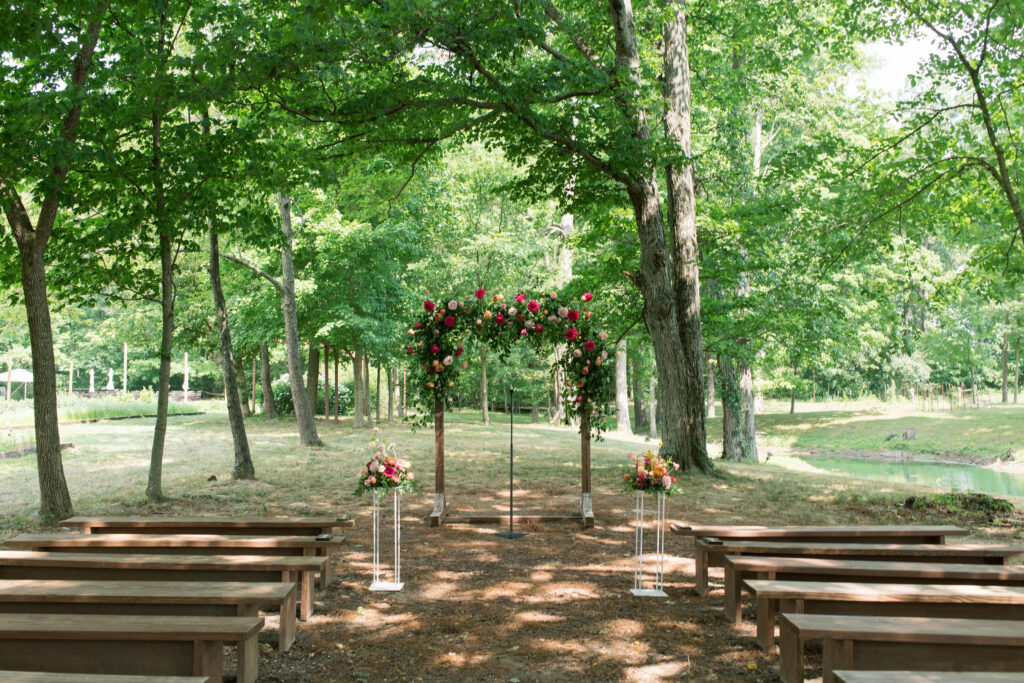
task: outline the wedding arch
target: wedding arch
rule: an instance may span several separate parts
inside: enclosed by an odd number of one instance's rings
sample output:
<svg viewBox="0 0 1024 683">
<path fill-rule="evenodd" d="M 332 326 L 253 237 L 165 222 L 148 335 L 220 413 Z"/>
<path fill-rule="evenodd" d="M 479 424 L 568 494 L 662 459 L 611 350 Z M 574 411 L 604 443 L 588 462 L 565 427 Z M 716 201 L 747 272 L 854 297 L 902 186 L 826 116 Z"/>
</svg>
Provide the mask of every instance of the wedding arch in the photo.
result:
<svg viewBox="0 0 1024 683">
<path fill-rule="evenodd" d="M 562 394 L 566 423 L 579 424 L 581 439 L 581 494 L 579 519 L 586 528 L 594 524 L 591 494 L 590 455 L 591 438 L 600 430 L 600 420 L 591 420 L 602 412 L 614 381 L 614 372 L 609 372 L 607 334 L 597 328 L 595 316 L 589 307 L 594 297 L 589 293 L 564 299 L 556 292 L 517 294 L 508 303 L 502 294 L 490 295 L 481 287 L 467 301 L 454 298 L 427 299 L 409 331 L 412 340 L 405 350 L 415 362 L 412 372 L 412 384 L 425 408 L 432 407 L 435 438 L 435 498 L 430 520 L 432 526 L 443 524 L 448 512 L 445 485 L 444 413 L 448 390 L 467 363 L 460 359 L 466 344 L 472 341 L 483 344 L 504 356 L 513 345 L 527 343 L 540 348 L 562 346 L 561 353 L 555 355 L 554 365 L 561 369 L 565 384 Z M 500 520 L 475 516 L 472 521 L 484 522 Z"/>
</svg>

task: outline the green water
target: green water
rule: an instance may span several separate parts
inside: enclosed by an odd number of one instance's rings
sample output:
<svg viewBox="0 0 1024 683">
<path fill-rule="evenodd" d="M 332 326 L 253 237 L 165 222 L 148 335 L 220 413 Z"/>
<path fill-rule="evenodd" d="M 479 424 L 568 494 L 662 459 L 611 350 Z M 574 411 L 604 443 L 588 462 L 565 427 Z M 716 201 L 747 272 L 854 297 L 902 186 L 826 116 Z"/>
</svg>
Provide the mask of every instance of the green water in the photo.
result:
<svg viewBox="0 0 1024 683">
<path fill-rule="evenodd" d="M 806 457 L 801 459 L 812 466 L 828 472 L 850 476 L 857 479 L 878 480 L 922 485 L 947 490 L 969 490 L 996 496 L 1024 496 L 1024 474 L 1001 472 L 975 466 L 925 462 L 904 462 L 835 457 Z"/>
</svg>

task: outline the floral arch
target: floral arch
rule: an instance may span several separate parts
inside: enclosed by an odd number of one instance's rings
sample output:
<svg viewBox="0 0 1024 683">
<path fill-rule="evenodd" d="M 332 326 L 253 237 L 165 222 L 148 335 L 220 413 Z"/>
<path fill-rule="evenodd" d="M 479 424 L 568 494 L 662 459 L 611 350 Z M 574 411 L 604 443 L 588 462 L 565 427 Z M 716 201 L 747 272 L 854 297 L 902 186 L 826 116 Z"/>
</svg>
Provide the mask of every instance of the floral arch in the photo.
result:
<svg viewBox="0 0 1024 683">
<path fill-rule="evenodd" d="M 593 298 L 588 292 L 577 298 L 562 299 L 557 292 L 517 294 L 508 303 L 502 294 L 491 295 L 479 288 L 468 300 L 445 298 L 424 301 L 422 311 L 409 330 L 411 340 L 405 351 L 415 362 L 411 375 L 419 397 L 426 408 L 432 405 L 435 437 L 435 499 L 430 521 L 433 526 L 441 524 L 447 515 L 444 475 L 444 409 L 447 392 L 466 363 L 460 359 L 466 344 L 472 342 L 485 344 L 503 356 L 516 344 L 528 343 L 539 348 L 564 345 L 565 351 L 556 357 L 554 365 L 562 370 L 566 389 L 563 393 L 566 423 L 580 425 L 582 465 L 580 519 L 585 526 L 593 526 L 594 520 L 591 497 L 590 441 L 600 428 L 600 421 L 591 419 L 603 413 L 614 382 L 614 373 L 609 370 L 607 333 L 597 329 L 595 316 L 589 308 Z M 475 517 L 478 522 L 492 520 Z"/>
</svg>

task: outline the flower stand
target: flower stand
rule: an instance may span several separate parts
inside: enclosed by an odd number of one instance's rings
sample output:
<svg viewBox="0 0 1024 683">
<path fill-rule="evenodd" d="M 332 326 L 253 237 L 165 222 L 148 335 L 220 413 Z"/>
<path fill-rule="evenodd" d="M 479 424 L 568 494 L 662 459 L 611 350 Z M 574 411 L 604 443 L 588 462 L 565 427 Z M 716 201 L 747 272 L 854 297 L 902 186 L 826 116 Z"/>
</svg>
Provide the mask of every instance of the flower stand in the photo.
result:
<svg viewBox="0 0 1024 683">
<path fill-rule="evenodd" d="M 370 591 L 393 592 L 402 590 L 404 584 L 401 580 L 400 566 L 401 548 L 401 508 L 400 504 L 401 492 L 397 487 L 393 494 L 393 504 L 394 580 L 390 582 L 382 580 L 383 573 L 380 558 L 382 503 L 386 493 L 374 491 L 372 496 L 373 575 L 373 581 L 369 587 Z"/>
<path fill-rule="evenodd" d="M 635 547 L 634 586 L 631 590 L 632 594 L 639 597 L 668 597 L 663 589 L 664 569 L 665 509 L 666 494 L 662 493 L 656 493 L 657 506 L 656 527 L 655 571 L 653 587 L 643 588 L 643 554 L 644 499 L 646 496 L 643 491 L 637 491 L 636 496 L 635 531 Z"/>
</svg>

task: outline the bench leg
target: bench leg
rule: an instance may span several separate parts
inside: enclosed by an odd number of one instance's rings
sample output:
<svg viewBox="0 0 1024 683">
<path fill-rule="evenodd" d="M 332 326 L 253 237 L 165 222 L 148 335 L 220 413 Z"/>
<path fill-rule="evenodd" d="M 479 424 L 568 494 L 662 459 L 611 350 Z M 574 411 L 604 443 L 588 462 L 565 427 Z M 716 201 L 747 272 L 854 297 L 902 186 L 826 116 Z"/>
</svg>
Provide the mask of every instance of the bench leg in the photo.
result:
<svg viewBox="0 0 1024 683">
<path fill-rule="evenodd" d="M 695 587 L 698 593 L 702 597 L 706 597 L 708 593 L 708 561 L 707 550 L 698 543 L 695 546 L 695 565 L 696 583 Z"/>
<path fill-rule="evenodd" d="M 259 652 L 258 643 L 258 634 L 254 634 L 240 642 L 237 649 L 237 683 L 256 683 L 258 675 L 258 656 Z"/>
<path fill-rule="evenodd" d="M 725 613 L 728 620 L 733 624 L 739 624 L 741 620 L 741 612 L 742 572 L 736 572 L 730 563 L 725 566 Z"/>
<path fill-rule="evenodd" d="M 223 681 L 223 671 L 222 667 L 223 653 L 223 643 L 219 641 L 195 641 L 193 647 L 193 669 L 192 674 L 196 676 L 206 676 L 214 683 L 219 683 Z"/>
<path fill-rule="evenodd" d="M 302 571 L 298 573 L 299 579 L 299 619 L 305 621 L 309 619 L 313 612 L 313 593 L 314 571 Z"/>
<path fill-rule="evenodd" d="M 758 597 L 756 601 L 756 607 L 757 639 L 763 650 L 769 653 L 774 653 L 775 622 L 778 602 L 776 599 Z"/>
<path fill-rule="evenodd" d="M 295 641 L 296 633 L 297 586 L 289 594 L 283 602 L 280 610 L 279 629 L 279 641 L 278 650 L 282 652 L 287 651 Z"/>
<path fill-rule="evenodd" d="M 317 555 L 325 557 L 326 559 L 323 572 L 321 574 L 320 589 L 325 590 L 328 588 L 332 580 L 332 568 L 331 564 L 332 556 L 331 549 L 326 548 L 318 550 Z"/>
<path fill-rule="evenodd" d="M 803 647 L 798 630 L 785 620 L 781 621 L 780 628 L 780 676 L 785 683 L 802 683 L 804 666 L 803 657 Z"/>
<path fill-rule="evenodd" d="M 826 637 L 823 641 L 823 683 L 837 683 L 834 671 L 853 668 L 853 642 L 849 640 L 840 640 Z"/>
</svg>

